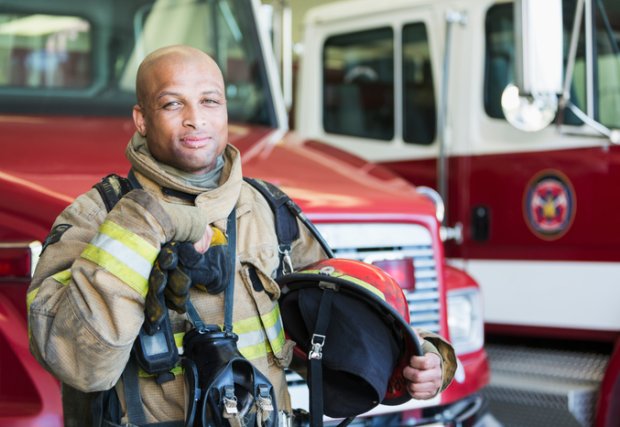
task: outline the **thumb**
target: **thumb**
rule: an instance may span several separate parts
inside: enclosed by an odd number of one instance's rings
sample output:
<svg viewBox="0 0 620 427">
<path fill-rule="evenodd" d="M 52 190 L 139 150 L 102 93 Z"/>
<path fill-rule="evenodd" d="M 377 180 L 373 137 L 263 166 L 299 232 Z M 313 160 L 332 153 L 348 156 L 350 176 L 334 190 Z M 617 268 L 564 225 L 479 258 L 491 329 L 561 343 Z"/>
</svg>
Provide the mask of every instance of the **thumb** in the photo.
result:
<svg viewBox="0 0 620 427">
<path fill-rule="evenodd" d="M 207 226 L 203 235 L 199 240 L 194 243 L 194 247 L 197 252 L 204 253 L 208 250 L 213 234 L 213 230 L 211 226 Z"/>
</svg>

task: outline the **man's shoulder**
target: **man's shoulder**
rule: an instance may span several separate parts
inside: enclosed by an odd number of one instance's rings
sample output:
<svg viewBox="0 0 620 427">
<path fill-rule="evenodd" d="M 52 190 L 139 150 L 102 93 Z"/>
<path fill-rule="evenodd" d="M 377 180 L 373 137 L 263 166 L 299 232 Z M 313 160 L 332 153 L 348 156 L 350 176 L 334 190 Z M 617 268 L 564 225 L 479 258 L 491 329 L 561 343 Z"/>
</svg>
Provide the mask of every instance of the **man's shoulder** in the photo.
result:
<svg viewBox="0 0 620 427">
<path fill-rule="evenodd" d="M 243 184 L 242 188 L 250 188 L 253 195 L 252 197 L 258 200 L 262 200 L 261 203 L 265 203 L 273 210 L 275 210 L 286 203 L 290 198 L 280 187 L 270 182 L 257 178 L 243 177 Z"/>
</svg>

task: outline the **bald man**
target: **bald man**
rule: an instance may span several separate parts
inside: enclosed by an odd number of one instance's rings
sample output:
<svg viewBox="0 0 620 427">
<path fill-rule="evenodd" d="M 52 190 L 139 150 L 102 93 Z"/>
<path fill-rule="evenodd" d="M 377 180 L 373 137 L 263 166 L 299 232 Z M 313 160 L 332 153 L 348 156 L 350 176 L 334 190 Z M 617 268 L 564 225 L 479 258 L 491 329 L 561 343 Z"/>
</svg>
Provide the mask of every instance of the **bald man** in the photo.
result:
<svg viewBox="0 0 620 427">
<path fill-rule="evenodd" d="M 261 319 L 279 319 L 277 301 L 279 288 L 271 278 L 279 263 L 273 215 L 264 198 L 242 179 L 240 155 L 236 148 L 227 144 L 227 116 L 224 77 L 215 62 L 202 51 L 186 46 L 171 46 L 156 50 L 145 58 L 137 71 L 137 105 L 132 109 L 136 132 L 125 150 L 134 178 L 133 188 L 108 212 L 101 195 L 95 188 L 80 196 L 56 219 L 28 292 L 29 319 L 31 351 L 41 364 L 62 382 L 65 425 L 148 425 L 165 421 L 167 426 L 185 426 L 187 393 L 181 369 L 172 369 L 174 375 L 163 378 L 142 371 L 131 376 L 132 349 L 145 320 L 161 321 L 162 312 L 167 312 L 176 338 L 192 328 L 185 314 L 185 298 L 182 293 L 165 301 L 177 311 L 158 306 L 152 286 L 173 286 L 152 277 L 163 261 L 157 255 L 172 242 L 189 242 L 198 255 L 206 257 L 226 246 L 227 225 L 232 215 L 236 222 L 237 237 L 234 288 L 233 330 L 239 334 L 238 349 L 273 385 L 276 406 L 283 417 L 292 411 L 284 371 L 291 359 L 293 344 L 271 331 Z M 449 345 L 412 360 L 404 373 L 410 393 L 417 398 L 430 398 L 449 383 L 456 366 Z M 214 283 L 211 289 L 192 287 L 187 294 L 203 323 L 221 325 L 224 315 L 223 283 Z M 300 226 L 300 236 L 292 248 L 292 264 L 296 269 L 327 256 L 305 227 Z M 250 278 L 255 276 L 262 282 L 259 287 Z M 132 404 L 137 394 L 138 408 Z"/>
</svg>

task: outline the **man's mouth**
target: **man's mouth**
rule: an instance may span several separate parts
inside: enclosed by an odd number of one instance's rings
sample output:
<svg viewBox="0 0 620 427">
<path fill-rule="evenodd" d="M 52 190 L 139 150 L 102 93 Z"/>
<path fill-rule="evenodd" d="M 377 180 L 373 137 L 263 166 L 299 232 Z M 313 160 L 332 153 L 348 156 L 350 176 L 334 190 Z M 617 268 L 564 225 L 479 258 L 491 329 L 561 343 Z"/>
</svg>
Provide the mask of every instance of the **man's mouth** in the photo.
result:
<svg viewBox="0 0 620 427">
<path fill-rule="evenodd" d="M 191 148 L 195 149 L 203 147 L 207 144 L 210 138 L 206 136 L 186 136 L 180 139 L 181 143 L 184 147 Z"/>
</svg>

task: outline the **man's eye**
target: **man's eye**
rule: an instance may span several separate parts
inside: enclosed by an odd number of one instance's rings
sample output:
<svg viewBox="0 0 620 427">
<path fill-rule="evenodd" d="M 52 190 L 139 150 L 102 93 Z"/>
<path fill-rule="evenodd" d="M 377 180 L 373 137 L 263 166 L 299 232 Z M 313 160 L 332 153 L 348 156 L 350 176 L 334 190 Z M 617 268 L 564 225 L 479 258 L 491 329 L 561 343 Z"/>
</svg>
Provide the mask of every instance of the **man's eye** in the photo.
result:
<svg viewBox="0 0 620 427">
<path fill-rule="evenodd" d="M 204 98 L 202 102 L 207 105 L 216 105 L 220 104 L 220 101 L 218 99 L 212 98 Z"/>
<path fill-rule="evenodd" d="M 177 101 L 170 101 L 172 102 L 168 102 L 163 105 L 163 109 L 170 110 L 172 110 L 177 109 L 181 107 L 181 103 Z"/>
</svg>

